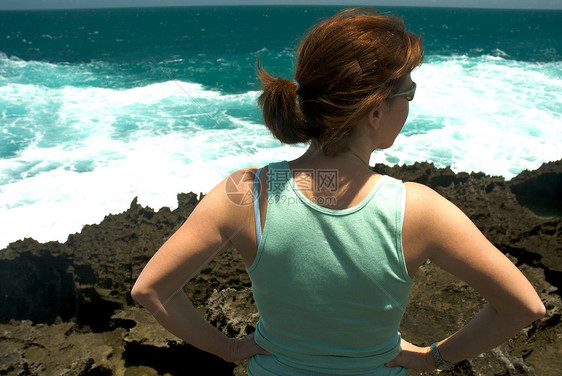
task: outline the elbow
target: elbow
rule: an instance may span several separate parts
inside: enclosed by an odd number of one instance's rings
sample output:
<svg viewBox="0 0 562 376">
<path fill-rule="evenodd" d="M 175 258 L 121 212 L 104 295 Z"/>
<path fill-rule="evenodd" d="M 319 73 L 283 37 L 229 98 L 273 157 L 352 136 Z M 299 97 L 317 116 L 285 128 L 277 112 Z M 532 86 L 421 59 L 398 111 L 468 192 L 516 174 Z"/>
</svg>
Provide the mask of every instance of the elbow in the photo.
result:
<svg viewBox="0 0 562 376">
<path fill-rule="evenodd" d="M 528 304 L 525 310 L 525 314 L 521 316 L 524 322 L 524 326 L 529 325 L 535 321 L 540 319 L 544 317 L 546 313 L 546 308 L 545 306 L 538 296 L 533 303 Z"/>
<path fill-rule="evenodd" d="M 157 291 L 153 289 L 151 285 L 145 285 L 137 281 L 133 287 L 130 292 L 132 299 L 145 308 L 153 315 L 162 310 L 162 304 Z"/>
<path fill-rule="evenodd" d="M 137 283 L 135 283 L 132 288 L 130 292 L 132 299 L 138 303 L 140 303 L 140 301 L 138 300 L 142 299 L 142 295 L 143 295 L 142 291 L 137 285 Z"/>
<path fill-rule="evenodd" d="M 151 302 L 154 295 L 148 287 L 137 280 L 132 289 L 131 290 L 131 295 L 132 299 L 141 305 L 147 307 Z"/>
<path fill-rule="evenodd" d="M 546 308 L 542 301 L 539 298 L 538 301 L 532 313 L 533 315 L 533 321 L 543 318 L 546 314 Z"/>
<path fill-rule="evenodd" d="M 146 294 L 146 292 L 140 287 L 138 282 L 134 284 L 130 292 L 132 299 L 138 303 L 142 305 L 142 303 L 141 302 Z"/>
</svg>

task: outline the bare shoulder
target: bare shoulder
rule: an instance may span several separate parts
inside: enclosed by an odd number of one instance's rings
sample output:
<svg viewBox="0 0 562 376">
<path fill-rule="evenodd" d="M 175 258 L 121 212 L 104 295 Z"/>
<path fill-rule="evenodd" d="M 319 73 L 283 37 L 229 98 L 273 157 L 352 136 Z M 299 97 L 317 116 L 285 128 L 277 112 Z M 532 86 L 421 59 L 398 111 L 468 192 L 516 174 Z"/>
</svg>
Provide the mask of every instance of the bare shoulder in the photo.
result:
<svg viewBox="0 0 562 376">
<path fill-rule="evenodd" d="M 426 200 L 428 199 L 433 201 L 444 200 L 446 199 L 434 190 L 426 185 L 415 182 L 405 182 L 404 185 L 406 188 L 407 197 L 410 197 L 412 203 L 416 203 L 420 200 Z"/>
<path fill-rule="evenodd" d="M 227 229 L 242 216 L 246 215 L 245 212 L 252 207 L 253 201 L 253 184 L 257 168 L 253 167 L 247 167 L 233 172 L 224 179 L 206 194 L 196 207 L 190 217 L 200 218 L 206 221 L 212 221 L 220 228 Z"/>
<path fill-rule="evenodd" d="M 233 172 L 220 182 L 206 194 L 200 204 L 201 205 L 206 206 L 210 205 L 218 208 L 219 206 L 225 209 L 229 209 L 229 207 L 237 207 L 251 205 L 253 198 L 253 185 L 258 167 L 248 167 Z"/>
<path fill-rule="evenodd" d="M 237 206 L 248 206 L 253 204 L 253 189 L 256 176 L 258 169 L 257 167 L 248 167 L 236 171 L 232 173 L 222 182 L 224 194 L 225 194 L 227 199 L 233 204 Z"/>
<path fill-rule="evenodd" d="M 470 221 L 460 209 L 450 201 L 428 186 L 419 183 L 411 182 L 404 183 L 406 190 L 406 215 L 410 214 L 410 217 L 414 217 L 422 223 L 429 225 L 434 225 L 444 221 L 449 222 L 454 219 L 465 221 Z"/>
</svg>

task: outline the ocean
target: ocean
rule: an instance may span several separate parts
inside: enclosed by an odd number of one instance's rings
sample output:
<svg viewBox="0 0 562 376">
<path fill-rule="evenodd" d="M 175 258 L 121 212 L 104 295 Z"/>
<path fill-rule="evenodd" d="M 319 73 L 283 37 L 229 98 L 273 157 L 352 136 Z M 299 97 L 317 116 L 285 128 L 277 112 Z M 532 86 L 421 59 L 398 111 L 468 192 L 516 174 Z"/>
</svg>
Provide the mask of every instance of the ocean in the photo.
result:
<svg viewBox="0 0 562 376">
<path fill-rule="evenodd" d="M 297 158 L 307 145 L 286 146 L 273 139 L 265 127 L 256 103 L 260 83 L 256 79 L 257 57 L 269 72 L 289 79 L 293 77 L 296 47 L 302 34 L 318 20 L 333 15 L 340 7 L 257 6 L 253 7 L 200 7 L 35 11 L 0 11 L 0 247 L 22 238 L 65 241 L 68 235 L 80 231 L 83 225 L 101 222 L 106 214 L 124 212 L 134 198 L 151 208 L 177 207 L 176 194 L 182 192 L 205 193 L 234 170 L 249 166 L 261 166 L 276 160 Z M 411 164 L 417 161 L 431 161 L 438 167 L 450 166 L 454 171 L 480 171 L 509 179 L 522 171 L 562 157 L 562 11 L 422 8 L 379 8 L 404 18 L 407 28 L 423 36 L 426 60 L 411 76 L 419 86 L 406 125 L 392 148 L 372 154 L 370 163 Z"/>
</svg>

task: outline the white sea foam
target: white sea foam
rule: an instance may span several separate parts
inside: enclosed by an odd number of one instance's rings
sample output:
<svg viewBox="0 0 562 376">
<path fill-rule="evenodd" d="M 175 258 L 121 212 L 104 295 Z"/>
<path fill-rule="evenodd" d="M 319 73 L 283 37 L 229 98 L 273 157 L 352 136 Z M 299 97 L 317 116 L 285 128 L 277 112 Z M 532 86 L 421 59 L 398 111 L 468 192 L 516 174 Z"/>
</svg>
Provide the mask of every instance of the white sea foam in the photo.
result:
<svg viewBox="0 0 562 376">
<path fill-rule="evenodd" d="M 67 85 L 53 86 L 51 81 L 40 83 L 26 82 L 22 76 L 0 78 L 0 139 L 9 143 L 0 145 L 0 247 L 23 237 L 33 237 L 40 241 L 55 240 L 64 241 L 68 234 L 79 231 L 84 224 L 100 222 L 106 214 L 123 212 L 135 196 L 140 203 L 157 209 L 163 206 L 175 207 L 177 192 L 207 192 L 234 170 L 249 166 L 260 166 L 279 159 L 293 159 L 305 150 L 305 146 L 289 147 L 276 142 L 261 123 L 256 106 L 256 92 L 225 94 L 196 83 L 170 81 L 124 89 L 112 89 L 72 85 L 74 69 L 81 78 L 89 76 L 75 66 L 70 69 L 55 64 L 35 63 L 34 69 L 55 72 L 65 69 Z M 392 148 L 374 153 L 370 163 L 402 164 L 430 160 L 440 167 L 449 165 L 456 171 L 480 171 L 509 178 L 523 170 L 537 168 L 541 163 L 562 158 L 562 63 L 523 63 L 490 56 L 475 58 L 458 56 L 449 58 L 429 57 L 427 62 L 412 74 L 419 87 L 415 100 L 411 103 L 409 120 Z M 14 61 L 17 70 L 30 64 Z"/>
<path fill-rule="evenodd" d="M 410 164 L 416 161 L 433 161 L 438 167 L 449 166 L 456 171 L 482 171 L 488 174 L 503 176 L 508 179 L 526 169 L 537 169 L 543 162 L 561 159 L 562 151 L 562 63 L 536 64 L 515 62 L 493 57 L 470 58 L 466 57 L 431 60 L 413 73 L 413 79 L 419 84 L 415 100 L 411 103 L 409 119 L 402 133 L 397 139 L 392 149 L 372 156 L 371 162 Z"/>
</svg>

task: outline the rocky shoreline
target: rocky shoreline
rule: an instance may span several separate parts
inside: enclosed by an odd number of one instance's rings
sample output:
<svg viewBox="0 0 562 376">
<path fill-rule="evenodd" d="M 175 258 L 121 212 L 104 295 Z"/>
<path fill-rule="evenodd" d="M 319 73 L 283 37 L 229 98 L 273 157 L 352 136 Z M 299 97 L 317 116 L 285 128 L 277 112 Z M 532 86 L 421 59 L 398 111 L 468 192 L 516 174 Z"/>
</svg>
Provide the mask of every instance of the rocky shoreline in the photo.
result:
<svg viewBox="0 0 562 376">
<path fill-rule="evenodd" d="M 39 243 L 32 239 L 15 242 L 0 252 L 0 375 L 100 375 L 245 375 L 244 364 L 227 363 L 187 345 L 162 329 L 148 313 L 131 300 L 130 289 L 145 264 L 159 247 L 183 222 L 199 201 L 197 194 L 178 194 L 178 209 L 162 208 L 157 212 L 134 201 L 126 212 L 107 216 L 100 224 L 85 226 L 81 232 L 70 236 L 66 242 Z M 429 163 L 417 163 L 411 166 L 374 166 L 373 170 L 407 181 L 416 181 L 428 185 L 452 201 L 464 211 L 493 243 L 512 260 L 531 281 L 547 307 L 546 316 L 525 329 L 513 339 L 490 352 L 457 365 L 449 375 L 559 375 L 562 365 L 561 285 L 562 281 L 562 160 L 545 164 L 535 171 L 526 171 L 509 181 L 479 173 L 455 173 L 448 168 L 438 169 Z M 401 326 L 403 336 L 414 343 L 426 345 L 449 334 L 471 318 L 484 302 L 470 287 L 427 262 L 417 273 L 409 304 Z M 258 316 L 252 298 L 250 281 L 241 260 L 232 249 L 211 262 L 185 289 L 203 316 L 232 337 L 252 332 Z M 411 370 L 410 375 L 422 374 Z"/>
</svg>

